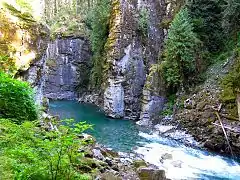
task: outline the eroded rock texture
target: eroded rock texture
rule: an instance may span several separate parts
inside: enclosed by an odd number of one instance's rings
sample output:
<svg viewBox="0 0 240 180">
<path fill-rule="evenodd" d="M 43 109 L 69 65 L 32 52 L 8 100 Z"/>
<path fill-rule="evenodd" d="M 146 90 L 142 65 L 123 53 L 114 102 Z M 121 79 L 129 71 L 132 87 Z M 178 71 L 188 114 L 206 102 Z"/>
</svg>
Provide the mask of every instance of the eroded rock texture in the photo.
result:
<svg viewBox="0 0 240 180">
<path fill-rule="evenodd" d="M 152 64 L 157 63 L 159 53 L 161 52 L 164 38 L 164 29 L 159 26 L 166 11 L 165 1 L 133 1 L 115 0 L 113 3 L 113 8 L 111 16 L 110 31 L 108 41 L 106 45 L 107 55 L 107 62 L 109 65 L 104 91 L 104 109 L 106 114 L 114 118 L 119 118 L 123 117 L 134 120 L 139 119 L 142 106 L 146 106 L 142 102 L 143 90 L 146 80 L 147 75 Z M 164 100 L 163 93 L 157 93 L 153 94 L 149 92 L 145 102 L 150 108 L 143 108 L 145 114 L 149 114 L 146 116 L 150 118 L 152 113 L 157 113 L 162 108 L 152 109 L 150 104 L 158 103 L 159 99 Z M 139 27 L 139 13 L 142 9 L 146 9 L 149 16 L 147 37 L 142 37 Z"/>
<path fill-rule="evenodd" d="M 54 99 L 77 99 L 79 92 L 83 91 L 86 87 L 88 82 L 88 78 L 90 70 L 90 50 L 88 41 L 82 38 L 64 38 L 62 39 L 58 39 L 48 44 L 46 59 L 47 74 L 46 76 L 44 94 L 47 98 Z"/>
</svg>

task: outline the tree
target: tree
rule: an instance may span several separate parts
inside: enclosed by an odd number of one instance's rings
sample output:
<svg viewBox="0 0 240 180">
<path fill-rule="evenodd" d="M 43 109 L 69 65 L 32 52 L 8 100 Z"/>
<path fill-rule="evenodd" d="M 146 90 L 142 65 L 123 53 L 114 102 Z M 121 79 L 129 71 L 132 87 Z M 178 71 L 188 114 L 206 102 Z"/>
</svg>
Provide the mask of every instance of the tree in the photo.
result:
<svg viewBox="0 0 240 180">
<path fill-rule="evenodd" d="M 203 42 L 206 49 L 211 52 L 215 52 L 219 50 L 220 49 L 223 42 L 222 31 L 222 4 L 223 0 L 188 0 L 187 3 L 187 7 L 189 11 L 191 17 L 193 21 L 194 29 L 194 31 L 197 35 L 199 39 Z"/>
<path fill-rule="evenodd" d="M 33 1 L 34 0 L 27 0 L 29 1 L 23 0 L 16 0 L 16 2 L 20 7 L 22 12 L 27 12 L 31 14 L 33 13 L 33 10 L 31 4 Z"/>
<path fill-rule="evenodd" d="M 176 88 L 183 85 L 183 83 L 187 82 L 188 77 L 195 69 L 195 49 L 197 45 L 198 41 L 196 35 L 193 31 L 193 26 L 190 19 L 188 11 L 185 7 L 176 15 L 170 27 L 167 40 L 166 41 L 165 52 L 164 54 L 165 56 L 163 64 L 164 77 L 169 87 Z"/>
<path fill-rule="evenodd" d="M 236 41 L 237 37 L 238 32 L 239 34 L 240 28 L 240 1 L 238 0 L 225 0 L 226 3 L 224 7 L 223 18 L 223 25 L 224 29 L 229 33 L 227 34 L 233 35 L 235 38 Z"/>
</svg>

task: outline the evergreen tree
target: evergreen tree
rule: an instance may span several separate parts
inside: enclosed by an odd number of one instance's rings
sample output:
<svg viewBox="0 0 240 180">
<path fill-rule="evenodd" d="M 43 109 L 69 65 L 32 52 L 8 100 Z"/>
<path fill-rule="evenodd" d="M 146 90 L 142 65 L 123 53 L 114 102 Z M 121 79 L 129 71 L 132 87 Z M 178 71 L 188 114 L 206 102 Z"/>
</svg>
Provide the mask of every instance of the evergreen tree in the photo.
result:
<svg viewBox="0 0 240 180">
<path fill-rule="evenodd" d="M 195 49 L 198 42 L 196 35 L 193 31 L 193 25 L 191 24 L 191 20 L 189 16 L 188 9 L 184 8 L 176 15 L 170 27 L 168 37 L 166 41 L 165 52 L 165 60 L 163 63 L 163 67 L 165 79 L 169 87 L 175 88 L 183 85 L 188 80 L 188 76 L 195 70 Z"/>
<path fill-rule="evenodd" d="M 230 35 L 234 35 L 236 39 L 238 32 L 239 34 L 240 28 L 240 1 L 238 0 L 225 0 L 226 3 L 224 7 L 223 17 L 223 24 L 225 31 L 227 31 Z"/>
<path fill-rule="evenodd" d="M 193 20 L 194 27 L 194 31 L 198 36 L 199 39 L 203 42 L 206 49 L 211 52 L 215 52 L 219 50 L 221 47 L 223 41 L 222 26 L 222 6 L 223 0 L 188 0 L 187 3 L 187 7 L 189 11 L 190 15 Z"/>
</svg>

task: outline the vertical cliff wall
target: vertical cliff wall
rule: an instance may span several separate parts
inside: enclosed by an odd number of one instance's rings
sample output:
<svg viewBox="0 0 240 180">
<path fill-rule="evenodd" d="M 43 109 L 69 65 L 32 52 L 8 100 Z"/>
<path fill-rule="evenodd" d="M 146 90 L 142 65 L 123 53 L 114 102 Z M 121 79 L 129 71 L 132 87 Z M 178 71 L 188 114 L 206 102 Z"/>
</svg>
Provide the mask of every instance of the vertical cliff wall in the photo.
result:
<svg viewBox="0 0 240 180">
<path fill-rule="evenodd" d="M 164 37 L 164 29 L 160 27 L 161 21 L 162 21 L 166 11 L 166 6 L 165 1 L 136 1 L 114 0 L 112 4 L 113 8 L 111 15 L 110 32 L 106 46 L 107 56 L 107 61 L 109 68 L 106 75 L 107 79 L 104 88 L 104 109 L 107 115 L 116 118 L 124 117 L 130 119 L 139 119 L 141 110 L 143 110 L 145 115 L 141 117 L 151 117 L 150 113 L 158 113 L 162 107 L 164 99 L 164 93 L 155 92 L 154 96 L 151 91 L 144 96 L 148 95 L 144 102 L 142 101 L 143 95 L 143 88 L 146 82 L 146 78 L 149 72 L 150 67 L 158 61 L 158 56 L 162 49 Z M 139 30 L 139 13 L 142 9 L 146 9 L 148 13 L 148 24 L 147 37 L 143 38 Z M 153 105 L 148 104 L 154 104 L 153 100 L 157 102 L 155 103 L 159 108 L 152 110 Z M 147 104 L 150 108 L 144 108 Z M 159 77 L 155 77 L 156 80 Z"/>
<path fill-rule="evenodd" d="M 77 99 L 80 93 L 86 90 L 88 82 L 91 64 L 90 59 L 91 54 L 89 46 L 89 42 L 85 39 L 80 37 L 76 38 L 70 38 L 66 38 L 58 39 L 48 44 L 48 47 L 46 57 L 46 73 L 47 71 L 45 82 L 44 94 L 47 98 L 52 99 Z"/>
<path fill-rule="evenodd" d="M 25 71 L 23 71 L 19 74 L 26 80 L 34 87 L 36 94 L 36 100 L 37 104 L 41 104 L 43 102 L 43 98 L 46 97 L 50 99 L 67 99 L 71 100 L 79 98 L 79 94 L 83 93 L 87 88 L 91 66 L 91 54 L 88 40 L 80 37 L 77 38 L 69 37 L 67 38 L 63 38 L 52 41 L 46 41 L 46 48 L 42 55 L 31 63 L 29 68 Z"/>
</svg>

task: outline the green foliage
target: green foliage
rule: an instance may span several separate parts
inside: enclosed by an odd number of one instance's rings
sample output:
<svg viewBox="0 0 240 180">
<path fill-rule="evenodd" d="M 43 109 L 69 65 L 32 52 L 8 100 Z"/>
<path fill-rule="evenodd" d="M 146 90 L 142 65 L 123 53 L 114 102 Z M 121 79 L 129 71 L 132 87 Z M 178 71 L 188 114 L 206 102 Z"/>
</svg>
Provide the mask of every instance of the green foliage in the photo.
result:
<svg viewBox="0 0 240 180">
<path fill-rule="evenodd" d="M 32 14 L 33 10 L 31 5 L 30 2 L 34 1 L 32 0 L 27 0 L 29 1 L 23 0 L 16 0 L 17 5 L 19 5 L 21 9 L 21 11 L 27 12 L 31 14 Z"/>
<path fill-rule="evenodd" d="M 176 102 L 176 96 L 177 95 L 173 94 L 168 97 L 168 101 L 165 105 L 166 107 L 165 108 L 161 113 L 161 115 L 165 116 L 170 115 L 172 115 L 173 114 L 174 106 Z"/>
<path fill-rule="evenodd" d="M 90 40 L 93 53 L 93 66 L 91 76 L 91 83 L 93 86 L 97 86 L 101 85 L 102 81 L 103 72 L 105 63 L 104 54 L 104 47 L 107 41 L 108 36 L 109 32 L 109 23 L 111 7 L 111 3 L 110 0 L 101 0 L 94 6 L 92 10 L 88 15 L 86 21 L 87 25 L 90 30 Z"/>
<path fill-rule="evenodd" d="M 238 52 L 238 54 L 236 58 L 236 61 L 234 65 L 232 70 L 225 76 L 221 82 L 221 85 L 223 89 L 223 92 L 221 94 L 221 99 L 225 102 L 235 102 L 236 98 L 236 94 L 240 92 L 240 52 Z"/>
<path fill-rule="evenodd" d="M 187 4 L 188 9 L 191 17 L 192 17 L 194 27 L 194 31 L 198 36 L 199 39 L 203 42 L 206 49 L 211 52 L 215 52 L 222 48 L 221 47 L 221 46 L 223 42 L 223 32 L 221 24 L 222 24 L 222 10 L 221 3 L 223 1 L 215 0 L 189 0 Z"/>
<path fill-rule="evenodd" d="M 56 15 L 50 18 L 47 18 L 46 16 L 46 20 L 45 20 L 50 27 L 51 35 L 51 36 L 53 39 L 60 35 L 61 36 L 86 36 L 86 29 L 83 22 L 82 23 L 83 19 L 81 15 L 82 14 L 76 14 L 75 10 L 70 8 L 67 6 L 63 6 L 58 12 Z"/>
<path fill-rule="evenodd" d="M 32 23 L 36 22 L 33 17 L 30 13 L 31 12 L 24 12 L 20 11 L 17 9 L 12 5 L 7 3 L 3 3 L 4 7 L 9 10 L 12 15 L 19 18 L 19 20 L 21 20 L 26 23 Z"/>
<path fill-rule="evenodd" d="M 33 94 L 33 90 L 32 89 L 27 82 L 23 82 L 12 78 L 5 74 L 1 72 L 0 73 L 0 115 L 4 117 L 5 118 L 12 118 L 16 119 L 17 122 L 20 123 L 25 120 L 36 120 L 37 118 L 37 110 L 36 106 L 34 102 Z"/>
<path fill-rule="evenodd" d="M 14 58 L 8 58 L 10 57 L 3 55 L 2 57 L 0 54 L 0 71 L 3 71 L 9 74 L 14 74 L 15 70 L 16 70 L 15 63 L 13 59 Z"/>
<path fill-rule="evenodd" d="M 140 32 L 142 36 L 146 38 L 148 33 L 149 21 L 149 13 L 147 9 L 146 8 L 142 8 L 139 13 L 138 25 L 138 29 Z"/>
<path fill-rule="evenodd" d="M 225 0 L 225 5 L 223 7 L 224 10 L 223 15 L 223 24 L 224 30 L 226 30 L 231 36 L 232 34 L 236 36 L 239 32 L 240 30 L 240 10 L 239 12 L 240 6 L 240 1 L 238 0 Z"/>
<path fill-rule="evenodd" d="M 187 82 L 188 76 L 192 74 L 195 70 L 195 50 L 197 46 L 198 42 L 196 35 L 193 31 L 193 25 L 191 24 L 191 20 L 188 13 L 187 9 L 182 9 L 175 17 L 171 25 L 165 47 L 165 56 L 163 64 L 162 62 L 162 67 L 164 72 L 163 74 L 169 88 L 170 87 L 177 88 Z"/>
<path fill-rule="evenodd" d="M 82 153 L 79 153 L 79 149 L 85 142 L 78 138 L 78 135 L 90 127 L 89 125 L 82 123 L 74 124 L 72 128 L 70 125 L 74 121 L 70 120 L 63 121 L 68 125 L 60 125 L 57 131 L 46 131 L 40 126 L 38 122 L 32 122 L 26 121 L 20 125 L 15 124 L 6 119 L 0 119 L 0 171 L 2 180 L 9 180 L 14 179 L 25 180 L 29 179 L 40 180 L 70 180 L 74 179 L 85 180 L 90 179 L 87 175 L 81 175 L 78 171 L 78 166 L 83 155 Z"/>
</svg>

